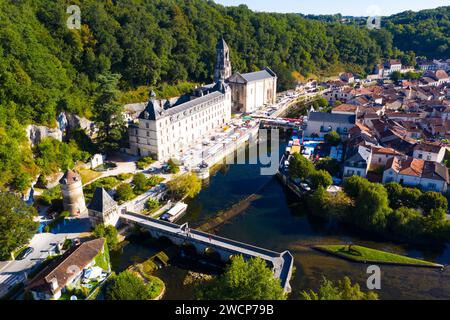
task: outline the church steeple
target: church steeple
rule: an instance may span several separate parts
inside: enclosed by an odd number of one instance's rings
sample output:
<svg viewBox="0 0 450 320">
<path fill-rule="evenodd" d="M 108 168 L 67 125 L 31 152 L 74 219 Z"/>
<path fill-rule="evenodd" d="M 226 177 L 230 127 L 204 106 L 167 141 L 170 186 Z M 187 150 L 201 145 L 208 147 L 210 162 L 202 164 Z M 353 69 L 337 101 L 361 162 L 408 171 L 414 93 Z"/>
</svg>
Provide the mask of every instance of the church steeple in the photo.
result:
<svg viewBox="0 0 450 320">
<path fill-rule="evenodd" d="M 216 82 L 223 81 L 231 77 L 232 73 L 229 48 L 224 39 L 222 37 L 218 43 L 216 47 L 216 64 L 214 72 L 214 81 Z"/>
</svg>

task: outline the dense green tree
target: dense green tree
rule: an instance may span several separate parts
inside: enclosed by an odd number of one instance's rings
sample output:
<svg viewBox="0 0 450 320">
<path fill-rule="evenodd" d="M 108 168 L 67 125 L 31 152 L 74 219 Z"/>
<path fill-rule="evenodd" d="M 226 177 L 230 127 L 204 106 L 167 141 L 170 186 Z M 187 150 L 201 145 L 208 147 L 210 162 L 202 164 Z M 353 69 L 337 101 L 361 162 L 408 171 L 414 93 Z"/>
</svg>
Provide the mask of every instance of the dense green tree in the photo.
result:
<svg viewBox="0 0 450 320">
<path fill-rule="evenodd" d="M 180 199 L 186 197 L 191 198 L 198 194 L 201 190 L 201 180 L 197 177 L 195 173 L 190 172 L 174 178 L 167 183 L 168 188 L 170 193 L 176 198 Z"/>
<path fill-rule="evenodd" d="M 429 191 L 424 193 L 420 196 L 420 201 L 422 209 L 427 213 L 431 212 L 431 210 L 436 209 L 442 209 L 447 212 L 448 206 L 448 201 L 441 193 Z"/>
<path fill-rule="evenodd" d="M 105 238 L 108 246 L 111 250 L 115 250 L 117 248 L 118 242 L 118 232 L 116 228 L 114 226 L 110 225 L 99 224 L 94 228 L 93 232 L 93 236 L 96 238 Z"/>
<path fill-rule="evenodd" d="M 340 144 L 341 142 L 341 138 L 339 134 L 335 131 L 332 131 L 328 133 L 324 136 L 325 142 L 333 146 L 336 146 Z"/>
<path fill-rule="evenodd" d="M 223 274 L 209 283 L 203 284 L 197 288 L 196 294 L 198 299 L 207 300 L 285 300 L 286 296 L 280 284 L 279 279 L 275 278 L 271 270 L 267 266 L 266 262 L 259 258 L 253 258 L 247 261 L 241 256 L 235 256 Z"/>
<path fill-rule="evenodd" d="M 133 189 L 128 183 L 122 183 L 117 187 L 115 195 L 115 200 L 116 200 L 120 203 L 122 203 L 130 200 L 134 198 L 135 196 Z"/>
<path fill-rule="evenodd" d="M 382 27 L 381 29 L 375 29 L 370 32 L 372 36 L 378 44 L 380 46 L 383 58 L 387 59 L 393 56 L 393 37 L 391 33 Z"/>
<path fill-rule="evenodd" d="M 326 189 L 327 188 L 333 183 L 332 177 L 331 176 L 327 171 L 323 170 L 316 170 L 309 176 L 309 180 L 313 189 L 317 189 L 320 186 Z"/>
<path fill-rule="evenodd" d="M 97 141 L 102 151 L 109 152 L 118 150 L 125 134 L 126 128 L 124 119 L 122 113 L 122 105 L 117 102 L 118 98 L 118 90 L 117 88 L 120 77 L 118 74 L 107 74 L 105 75 L 99 75 L 98 80 L 99 81 L 98 96 L 94 104 L 94 120 L 99 129 Z"/>
<path fill-rule="evenodd" d="M 382 230 L 386 227 L 387 219 L 392 210 L 389 206 L 389 202 L 386 190 L 382 185 L 372 183 L 361 190 L 360 194 L 355 201 L 355 208 L 353 215 L 354 222 L 361 227 L 369 229 Z"/>
<path fill-rule="evenodd" d="M 402 78 L 402 74 L 398 71 L 394 71 L 391 75 L 390 77 L 392 81 L 396 82 L 400 80 Z"/>
<path fill-rule="evenodd" d="M 352 214 L 352 222 L 362 228 L 375 230 L 379 231 L 383 231 L 387 224 L 387 219 L 393 210 L 389 206 L 389 200 L 387 191 L 381 184 L 371 183 L 365 179 L 358 176 L 353 176 L 345 180 L 344 185 L 344 190 L 355 202 L 355 207 Z"/>
<path fill-rule="evenodd" d="M 44 175 L 49 175 L 60 170 L 65 171 L 68 169 L 72 169 L 77 161 L 87 161 L 91 155 L 87 152 L 79 150 L 77 144 L 72 139 L 69 143 L 65 143 L 50 137 L 46 137 L 35 148 L 36 164 L 40 167 L 41 173 Z"/>
<path fill-rule="evenodd" d="M 447 240 L 450 238 L 450 234 L 446 233 L 445 229 L 448 224 L 448 221 L 446 221 L 446 211 L 442 208 L 435 209 L 431 209 L 428 215 L 423 218 L 423 225 L 424 223 L 423 232 L 430 236 L 439 236 L 443 233 Z"/>
<path fill-rule="evenodd" d="M 17 196 L 11 193 L 1 192 L 0 195 L 0 258 L 5 259 L 9 258 L 11 252 L 28 243 L 28 242 L 37 230 L 40 223 L 33 221 L 37 214 L 36 210 L 33 207 L 29 206 Z"/>
<path fill-rule="evenodd" d="M 350 278 L 344 276 L 344 279 L 333 282 L 325 278 L 324 278 L 318 291 L 316 293 L 312 290 L 302 292 L 301 295 L 304 300 L 378 300 L 378 295 L 376 292 L 372 291 L 365 292 L 361 291 L 359 284 L 352 284 Z"/>
<path fill-rule="evenodd" d="M 99 130 L 97 144 L 104 151 L 117 150 L 126 139 L 126 131 L 121 118 L 121 105 L 117 89 L 122 91 L 121 97 L 145 100 L 148 89 L 155 86 L 167 96 L 178 95 L 196 85 L 192 83 L 185 86 L 187 80 L 197 83 L 210 83 L 215 62 L 215 46 L 219 37 L 224 36 L 230 47 L 233 69 L 242 73 L 256 70 L 269 66 L 277 73 L 279 90 L 291 89 L 296 81 L 315 76 L 326 76 L 341 68 L 362 75 L 372 71 L 374 64 L 385 58 L 400 58 L 406 64 L 414 64 L 414 55 L 432 58 L 447 58 L 449 45 L 448 19 L 450 7 L 415 12 L 406 12 L 383 19 L 383 29 L 371 31 L 359 25 L 358 18 L 348 25 L 340 23 L 335 16 L 325 17 L 303 16 L 296 14 L 253 12 L 245 6 L 227 7 L 203 0 L 159 0 L 155 1 L 135 0 L 131 3 L 127 0 L 107 1 L 85 0 L 77 1 L 82 11 L 82 25 L 80 30 L 69 30 L 66 25 L 68 0 L 0 1 L 0 171 L 0 186 L 25 191 L 33 179 L 54 165 L 44 160 L 44 169 L 34 162 L 24 128 L 31 123 L 55 127 L 57 114 L 62 111 L 73 113 L 94 120 Z M 87 139 L 71 132 L 70 136 L 82 151 L 97 152 L 96 147 Z M 71 162 L 69 157 L 61 157 L 64 167 Z M 134 98 L 134 92 L 146 93 Z M 165 88 L 184 88 L 172 91 Z"/>
<path fill-rule="evenodd" d="M 319 186 L 315 192 L 308 199 L 308 206 L 311 210 L 311 211 L 325 219 L 334 219 L 338 221 L 348 221 L 353 208 L 354 204 L 351 198 L 347 196 L 344 192 L 339 192 L 335 195 L 330 195 L 323 186 Z"/>
<path fill-rule="evenodd" d="M 294 154 L 290 160 L 289 167 L 289 174 L 293 179 L 298 178 L 303 180 L 308 178 L 315 170 L 314 165 L 310 161 L 300 154 L 296 153 L 297 154 Z"/>
<path fill-rule="evenodd" d="M 133 180 L 134 188 L 134 192 L 138 194 L 142 193 L 148 190 L 148 186 L 149 186 L 148 180 L 145 175 L 141 172 L 139 172 L 134 175 Z"/>
<path fill-rule="evenodd" d="M 329 206 L 328 206 L 331 201 L 331 197 L 326 191 L 326 189 L 321 186 L 320 185 L 308 199 L 308 206 L 315 214 L 324 218 L 332 218 L 332 216 L 328 209 L 329 209 Z"/>
<path fill-rule="evenodd" d="M 421 198 L 422 194 L 422 193 L 419 189 L 415 188 L 403 188 L 401 196 L 401 201 L 402 205 L 411 208 L 417 208 L 420 206 L 419 199 Z"/>
<path fill-rule="evenodd" d="M 146 208 L 149 212 L 153 212 L 160 207 L 160 204 L 158 200 L 153 198 L 149 198 L 147 202 L 146 203 Z"/>
<path fill-rule="evenodd" d="M 180 170 L 179 166 L 177 165 L 173 159 L 169 159 L 168 164 L 167 162 L 168 167 L 168 171 L 173 174 L 177 174 Z"/>
<path fill-rule="evenodd" d="M 324 170 L 328 172 L 333 176 L 337 176 L 339 174 L 340 170 L 340 164 L 338 160 L 330 158 L 331 157 L 325 157 L 327 158 L 322 158 L 315 162 L 315 168 L 318 170 Z"/>
<path fill-rule="evenodd" d="M 400 207 L 401 205 L 401 200 L 402 196 L 403 188 L 399 183 L 395 182 L 391 182 L 384 185 L 385 188 L 388 193 L 388 196 L 391 207 L 396 208 Z"/>
<path fill-rule="evenodd" d="M 352 176 L 347 179 L 345 179 L 343 186 L 343 190 L 344 190 L 346 194 L 353 198 L 357 198 L 360 194 L 362 190 L 367 188 L 370 186 L 370 182 L 366 179 L 359 176 Z"/>
<path fill-rule="evenodd" d="M 388 221 L 389 229 L 397 235 L 400 235 L 409 240 L 416 238 L 422 234 L 423 228 L 422 214 L 414 208 L 401 207 L 393 211 L 393 213 L 389 216 Z"/>
<path fill-rule="evenodd" d="M 384 28 L 392 34 L 395 46 L 401 50 L 406 52 L 410 51 L 414 51 L 417 56 L 426 56 L 429 58 L 448 58 L 449 42 L 448 22 L 450 15 L 450 6 L 433 9 L 423 10 L 418 12 L 406 11 L 383 19 Z"/>
<path fill-rule="evenodd" d="M 142 278 L 130 271 L 126 270 L 115 276 L 112 276 L 109 282 L 106 293 L 106 298 L 109 300 L 147 300 L 151 298 L 151 293 L 149 288 L 146 284 Z"/>
</svg>

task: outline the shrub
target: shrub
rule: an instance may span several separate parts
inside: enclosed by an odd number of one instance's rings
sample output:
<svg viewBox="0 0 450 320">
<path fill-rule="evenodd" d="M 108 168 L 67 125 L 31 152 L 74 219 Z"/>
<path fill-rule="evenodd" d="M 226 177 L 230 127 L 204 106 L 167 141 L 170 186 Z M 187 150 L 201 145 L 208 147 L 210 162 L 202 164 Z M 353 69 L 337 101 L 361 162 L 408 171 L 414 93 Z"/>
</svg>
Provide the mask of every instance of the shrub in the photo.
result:
<svg viewBox="0 0 450 320">
<path fill-rule="evenodd" d="M 341 138 L 339 134 L 335 131 L 332 131 L 328 133 L 324 136 L 325 142 L 333 146 L 336 146 L 340 144 L 341 142 Z"/>
<path fill-rule="evenodd" d="M 111 250 L 117 249 L 116 248 L 118 244 L 118 232 L 116 228 L 114 226 L 110 225 L 105 226 L 104 224 L 100 224 L 95 227 L 95 228 L 93 232 L 93 236 L 96 238 L 105 238 L 108 246 Z"/>
<path fill-rule="evenodd" d="M 331 281 L 324 278 L 318 292 L 314 292 L 313 290 L 305 291 L 302 292 L 301 295 L 304 300 L 378 300 L 378 294 L 372 291 L 366 293 L 361 290 L 359 284 L 352 284 L 350 278 L 344 277 L 345 278 L 334 283 Z"/>
<path fill-rule="evenodd" d="M 223 274 L 210 282 L 197 287 L 196 297 L 200 299 L 227 300 L 285 300 L 286 296 L 280 284 L 279 280 L 273 277 L 273 273 L 267 265 L 265 261 L 260 258 L 253 258 L 247 261 L 240 255 L 233 258 Z"/>
<path fill-rule="evenodd" d="M 149 214 L 150 214 L 154 212 L 158 209 L 160 208 L 160 204 L 158 200 L 157 199 L 149 198 L 149 199 L 146 204 L 147 212 Z"/>
<path fill-rule="evenodd" d="M 314 165 L 310 161 L 300 154 L 296 153 L 291 159 L 289 165 L 289 172 L 291 177 L 294 178 L 299 178 L 303 180 L 309 177 L 315 170 Z"/>
<path fill-rule="evenodd" d="M 131 173 L 122 173 L 118 175 L 117 178 L 118 180 L 123 181 L 127 180 L 133 176 L 133 174 Z"/>
<path fill-rule="evenodd" d="M 327 171 L 323 170 L 317 170 L 310 175 L 309 179 L 311 183 L 311 188 L 316 189 L 320 186 L 326 189 L 327 188 L 333 183 L 332 177 L 331 176 Z"/>
<path fill-rule="evenodd" d="M 179 166 L 173 161 L 175 160 L 170 159 L 167 164 L 168 164 L 168 170 L 170 173 L 175 174 L 179 172 L 180 170 Z"/>
<path fill-rule="evenodd" d="M 149 289 L 143 280 L 133 272 L 126 270 L 118 275 L 110 277 L 110 283 L 107 290 L 106 298 L 109 300 L 147 300 L 151 298 L 151 293 Z"/>
<path fill-rule="evenodd" d="M 140 194 L 148 190 L 148 185 L 149 185 L 148 181 L 146 177 L 143 173 L 139 172 L 134 175 L 133 180 L 134 187 L 134 191 L 136 194 Z"/>
<path fill-rule="evenodd" d="M 59 185 L 53 188 L 44 190 L 41 195 L 37 199 L 39 203 L 45 206 L 49 206 L 51 205 L 53 200 L 60 199 L 62 199 L 62 195 L 60 186 Z"/>
<path fill-rule="evenodd" d="M 180 176 L 173 179 L 167 183 L 170 193 L 176 198 L 180 199 L 186 196 L 191 198 L 198 194 L 201 190 L 201 182 L 199 178 L 195 174 L 191 172 Z"/>
<path fill-rule="evenodd" d="M 147 156 L 139 159 L 136 163 L 138 169 L 143 170 L 147 168 L 149 166 L 155 161 L 152 157 L 148 156 Z"/>
<path fill-rule="evenodd" d="M 128 201 L 134 198 L 135 196 L 134 192 L 132 188 L 129 184 L 125 183 L 122 183 L 117 187 L 115 196 L 115 200 L 121 203 Z"/>
</svg>

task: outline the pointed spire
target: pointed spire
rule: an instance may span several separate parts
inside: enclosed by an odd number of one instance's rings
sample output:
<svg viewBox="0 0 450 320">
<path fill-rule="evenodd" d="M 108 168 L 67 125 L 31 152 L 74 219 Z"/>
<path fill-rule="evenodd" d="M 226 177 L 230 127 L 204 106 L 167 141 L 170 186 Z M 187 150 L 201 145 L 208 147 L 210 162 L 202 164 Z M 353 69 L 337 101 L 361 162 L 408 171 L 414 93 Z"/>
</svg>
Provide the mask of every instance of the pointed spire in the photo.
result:
<svg viewBox="0 0 450 320">
<path fill-rule="evenodd" d="M 153 100 L 151 101 L 155 100 L 156 96 L 156 94 L 152 88 L 151 91 L 149 93 L 150 100 Z"/>
<path fill-rule="evenodd" d="M 217 49 L 221 50 L 228 49 L 228 46 L 223 37 L 221 37 L 221 38 L 218 42 L 216 48 Z"/>
<path fill-rule="evenodd" d="M 116 206 L 117 204 L 114 200 L 108 193 L 105 189 L 101 187 L 97 187 L 93 195 L 93 197 L 91 201 L 88 206 L 88 209 L 93 210 L 99 212 L 104 212 L 111 208 L 112 207 Z"/>
</svg>

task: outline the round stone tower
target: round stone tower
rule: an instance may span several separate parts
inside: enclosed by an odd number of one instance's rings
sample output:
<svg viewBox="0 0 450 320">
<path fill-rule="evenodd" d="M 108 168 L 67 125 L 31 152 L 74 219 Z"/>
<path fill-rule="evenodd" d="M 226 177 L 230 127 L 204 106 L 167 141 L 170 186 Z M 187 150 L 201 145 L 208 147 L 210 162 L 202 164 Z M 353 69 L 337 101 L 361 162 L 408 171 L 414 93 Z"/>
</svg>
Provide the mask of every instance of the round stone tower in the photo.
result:
<svg viewBox="0 0 450 320">
<path fill-rule="evenodd" d="M 80 175 L 76 172 L 72 170 L 68 170 L 60 180 L 60 182 L 63 199 L 64 210 L 68 211 L 73 216 L 79 216 L 84 214 L 87 210 L 84 197 L 82 183 Z"/>
</svg>

